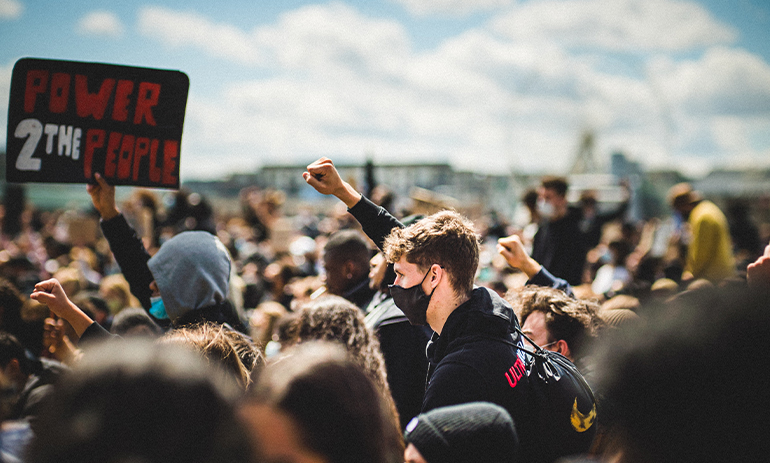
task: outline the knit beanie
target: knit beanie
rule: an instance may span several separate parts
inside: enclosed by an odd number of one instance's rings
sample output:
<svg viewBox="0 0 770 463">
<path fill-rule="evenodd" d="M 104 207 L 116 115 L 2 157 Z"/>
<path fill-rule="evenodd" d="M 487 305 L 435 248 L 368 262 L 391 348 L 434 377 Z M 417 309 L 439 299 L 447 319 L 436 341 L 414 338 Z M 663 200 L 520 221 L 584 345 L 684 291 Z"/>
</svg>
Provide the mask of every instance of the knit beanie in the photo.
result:
<svg viewBox="0 0 770 463">
<path fill-rule="evenodd" d="M 500 406 L 483 402 L 475 402 L 434 409 L 413 418 L 407 426 L 404 437 L 406 445 L 413 444 L 428 463 L 474 463 L 483 462 L 512 463 L 517 461 L 519 443 L 511 415 Z"/>
</svg>

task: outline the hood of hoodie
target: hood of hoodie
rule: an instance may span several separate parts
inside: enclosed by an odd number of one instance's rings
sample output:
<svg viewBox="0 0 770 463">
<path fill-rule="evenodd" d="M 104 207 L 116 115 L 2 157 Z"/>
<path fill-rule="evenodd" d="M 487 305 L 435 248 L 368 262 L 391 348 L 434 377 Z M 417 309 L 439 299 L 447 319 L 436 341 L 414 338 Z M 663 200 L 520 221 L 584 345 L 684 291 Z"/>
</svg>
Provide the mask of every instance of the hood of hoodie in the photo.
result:
<svg viewBox="0 0 770 463">
<path fill-rule="evenodd" d="M 187 231 L 174 236 L 163 244 L 154 256 L 149 259 L 148 266 L 155 280 L 168 315 L 172 322 L 190 311 L 220 304 L 224 302 L 228 294 L 231 261 L 229 252 L 217 237 L 205 231 Z"/>
<path fill-rule="evenodd" d="M 514 327 L 518 327 L 518 321 L 510 304 L 489 288 L 483 287 L 475 287 L 472 292 L 470 299 L 456 308 L 448 317 L 443 327 L 441 335 L 434 333 L 427 347 L 428 360 L 435 365 L 449 353 L 451 352 L 455 343 L 464 344 L 469 338 L 476 337 L 489 338 L 519 344 L 519 336 Z"/>
</svg>

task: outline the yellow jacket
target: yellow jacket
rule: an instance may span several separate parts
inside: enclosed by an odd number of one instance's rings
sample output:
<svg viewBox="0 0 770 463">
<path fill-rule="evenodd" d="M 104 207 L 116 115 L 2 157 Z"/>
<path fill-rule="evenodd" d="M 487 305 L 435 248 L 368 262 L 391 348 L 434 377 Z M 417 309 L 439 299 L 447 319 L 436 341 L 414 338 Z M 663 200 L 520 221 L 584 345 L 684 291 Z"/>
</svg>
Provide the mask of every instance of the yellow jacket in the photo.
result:
<svg viewBox="0 0 770 463">
<path fill-rule="evenodd" d="M 691 211 L 688 221 L 691 228 L 692 237 L 688 249 L 685 270 L 691 272 L 694 278 L 703 278 L 713 281 L 717 281 L 735 274 L 735 262 L 732 249 L 732 242 L 726 217 L 716 205 L 709 201 L 703 200 Z"/>
</svg>

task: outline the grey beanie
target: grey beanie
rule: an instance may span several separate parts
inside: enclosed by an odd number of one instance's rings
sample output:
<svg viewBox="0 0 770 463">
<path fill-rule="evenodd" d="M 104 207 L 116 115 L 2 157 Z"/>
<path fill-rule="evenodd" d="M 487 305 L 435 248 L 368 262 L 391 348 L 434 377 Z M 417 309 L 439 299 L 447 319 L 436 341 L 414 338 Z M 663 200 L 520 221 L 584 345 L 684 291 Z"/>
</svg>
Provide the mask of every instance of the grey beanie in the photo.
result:
<svg viewBox="0 0 770 463">
<path fill-rule="evenodd" d="M 148 266 L 157 285 L 168 316 L 173 321 L 191 310 L 195 310 L 223 303 L 228 295 L 231 261 L 229 252 L 217 237 L 205 231 L 187 231 L 176 235 L 162 244 L 156 254 L 149 259 Z"/>
<path fill-rule="evenodd" d="M 517 461 L 519 446 L 518 438 L 511 415 L 500 406 L 483 402 L 476 402 L 438 408 L 417 416 L 407 425 L 404 437 L 406 445 L 413 444 L 428 463 L 476 463 L 481 462 L 512 463 Z"/>
</svg>

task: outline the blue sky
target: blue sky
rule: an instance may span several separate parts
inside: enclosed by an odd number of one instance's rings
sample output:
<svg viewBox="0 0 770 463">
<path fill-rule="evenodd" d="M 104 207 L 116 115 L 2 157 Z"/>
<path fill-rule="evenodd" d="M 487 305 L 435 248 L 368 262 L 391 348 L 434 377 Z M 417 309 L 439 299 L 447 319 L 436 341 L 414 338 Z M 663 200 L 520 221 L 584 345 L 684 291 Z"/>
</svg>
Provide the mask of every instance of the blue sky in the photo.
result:
<svg viewBox="0 0 770 463">
<path fill-rule="evenodd" d="M 616 150 L 651 168 L 673 167 L 695 175 L 716 167 L 770 167 L 770 3 L 765 0 L 402 0 L 313 2 L 294 0 L 270 1 L 150 0 L 138 2 L 0 0 L 0 126 L 6 127 L 11 69 L 18 58 L 31 57 L 99 62 L 180 70 L 191 80 L 182 146 L 181 179 L 220 177 L 276 163 L 305 163 L 325 155 L 344 162 L 362 162 L 369 156 L 377 162 L 447 161 L 462 169 L 500 173 L 513 171 L 565 173 L 571 164 L 583 130 L 595 132 L 597 160 L 605 163 Z M 0 149 L 5 146 L 5 130 L 0 131 Z"/>
</svg>

